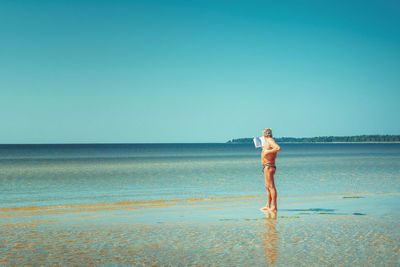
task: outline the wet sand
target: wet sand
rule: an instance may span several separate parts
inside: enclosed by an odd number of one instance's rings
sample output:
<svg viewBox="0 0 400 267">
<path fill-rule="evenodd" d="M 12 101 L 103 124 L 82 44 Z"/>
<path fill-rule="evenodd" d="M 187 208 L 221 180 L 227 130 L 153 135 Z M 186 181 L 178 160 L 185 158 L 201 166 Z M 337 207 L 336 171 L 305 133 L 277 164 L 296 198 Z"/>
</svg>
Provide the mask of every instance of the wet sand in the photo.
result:
<svg viewBox="0 0 400 267">
<path fill-rule="evenodd" d="M 400 264 L 400 213 L 397 207 L 400 202 L 400 193 L 352 193 L 336 194 L 316 196 L 279 198 L 279 210 L 276 216 L 264 213 L 259 210 L 265 203 L 265 195 L 238 196 L 164 200 L 48 206 L 16 207 L 4 208 L 0 210 L 0 265 L 56 265 L 75 264 L 79 265 L 102 264 L 165 265 L 169 266 L 184 265 L 297 265 L 392 266 Z"/>
</svg>

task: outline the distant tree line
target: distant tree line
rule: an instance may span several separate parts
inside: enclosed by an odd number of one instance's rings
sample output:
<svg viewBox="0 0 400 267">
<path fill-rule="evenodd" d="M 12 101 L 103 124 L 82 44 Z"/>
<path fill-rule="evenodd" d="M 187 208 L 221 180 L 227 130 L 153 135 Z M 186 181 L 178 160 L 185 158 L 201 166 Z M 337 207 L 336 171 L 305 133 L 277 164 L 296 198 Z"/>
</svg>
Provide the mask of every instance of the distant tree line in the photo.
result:
<svg viewBox="0 0 400 267">
<path fill-rule="evenodd" d="M 329 143 L 330 142 L 400 142 L 400 135 L 362 135 L 358 136 L 326 136 L 306 138 L 302 138 L 284 137 L 274 138 L 276 142 L 299 142 L 306 143 L 325 142 Z M 237 139 L 233 139 L 228 141 L 227 143 L 252 143 L 254 138 L 239 138 Z"/>
</svg>

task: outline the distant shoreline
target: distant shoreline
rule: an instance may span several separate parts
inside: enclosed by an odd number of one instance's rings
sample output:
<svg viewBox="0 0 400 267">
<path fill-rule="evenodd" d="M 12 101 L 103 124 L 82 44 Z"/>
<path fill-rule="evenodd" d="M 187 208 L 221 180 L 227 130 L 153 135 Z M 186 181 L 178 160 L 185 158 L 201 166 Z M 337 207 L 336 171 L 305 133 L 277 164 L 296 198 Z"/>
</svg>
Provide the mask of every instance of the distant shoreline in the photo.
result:
<svg viewBox="0 0 400 267">
<path fill-rule="evenodd" d="M 400 135 L 359 135 L 357 136 L 330 136 L 308 137 L 295 138 L 293 137 L 282 137 L 274 138 L 276 142 L 281 143 L 400 143 Z M 246 143 L 253 144 L 253 138 L 239 138 L 230 140 L 225 143 L 234 144 L 248 144 Z"/>
<path fill-rule="evenodd" d="M 390 141 L 376 142 L 368 142 L 364 141 L 356 142 L 287 142 L 277 141 L 277 143 L 284 144 L 368 144 L 366 143 L 373 144 L 396 144 L 394 143 L 399 144 L 400 142 L 400 141 L 396 141 L 388 142 Z M 232 143 L 226 142 L 228 144 L 234 144 L 232 145 L 239 144 L 248 144 L 250 143 L 244 142 L 230 142 Z"/>
</svg>

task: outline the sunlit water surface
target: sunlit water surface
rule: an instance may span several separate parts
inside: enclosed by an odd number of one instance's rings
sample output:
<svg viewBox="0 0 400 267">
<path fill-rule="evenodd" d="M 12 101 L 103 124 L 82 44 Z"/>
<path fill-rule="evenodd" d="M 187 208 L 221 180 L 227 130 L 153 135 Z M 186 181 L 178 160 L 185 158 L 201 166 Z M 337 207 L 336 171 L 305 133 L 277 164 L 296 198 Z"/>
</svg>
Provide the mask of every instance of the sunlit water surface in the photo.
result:
<svg viewBox="0 0 400 267">
<path fill-rule="evenodd" d="M 260 165 L 260 151 L 248 145 L 208 144 L 186 144 L 136 145 L 120 144 L 116 145 L 36 145 L 0 146 L 0 264 L 9 265 L 104 264 L 163 265 L 177 266 L 196 265 L 339 265 L 390 266 L 399 265 L 400 241 L 400 144 L 281 144 L 282 150 L 277 159 L 276 185 L 278 192 L 279 211 L 277 215 L 263 213 L 258 209 L 265 204 L 264 180 Z"/>
</svg>

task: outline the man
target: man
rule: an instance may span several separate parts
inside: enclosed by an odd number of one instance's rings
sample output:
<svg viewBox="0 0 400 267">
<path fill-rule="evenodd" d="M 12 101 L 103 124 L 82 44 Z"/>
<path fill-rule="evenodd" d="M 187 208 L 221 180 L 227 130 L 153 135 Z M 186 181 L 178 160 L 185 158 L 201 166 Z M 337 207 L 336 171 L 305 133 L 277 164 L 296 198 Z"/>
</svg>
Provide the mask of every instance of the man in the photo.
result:
<svg viewBox="0 0 400 267">
<path fill-rule="evenodd" d="M 280 146 L 276 144 L 276 143 L 272 137 L 272 130 L 269 128 L 265 128 L 263 131 L 263 135 L 266 143 L 263 147 L 261 155 L 261 162 L 263 167 L 263 171 L 265 176 L 265 186 L 268 193 L 268 198 L 267 203 L 265 207 L 261 208 L 262 211 L 266 211 L 277 212 L 277 194 L 274 182 L 274 176 L 276 169 L 275 160 L 277 156 L 277 152 L 280 152 L 281 150 Z M 271 200 L 273 204 L 271 208 Z"/>
</svg>

